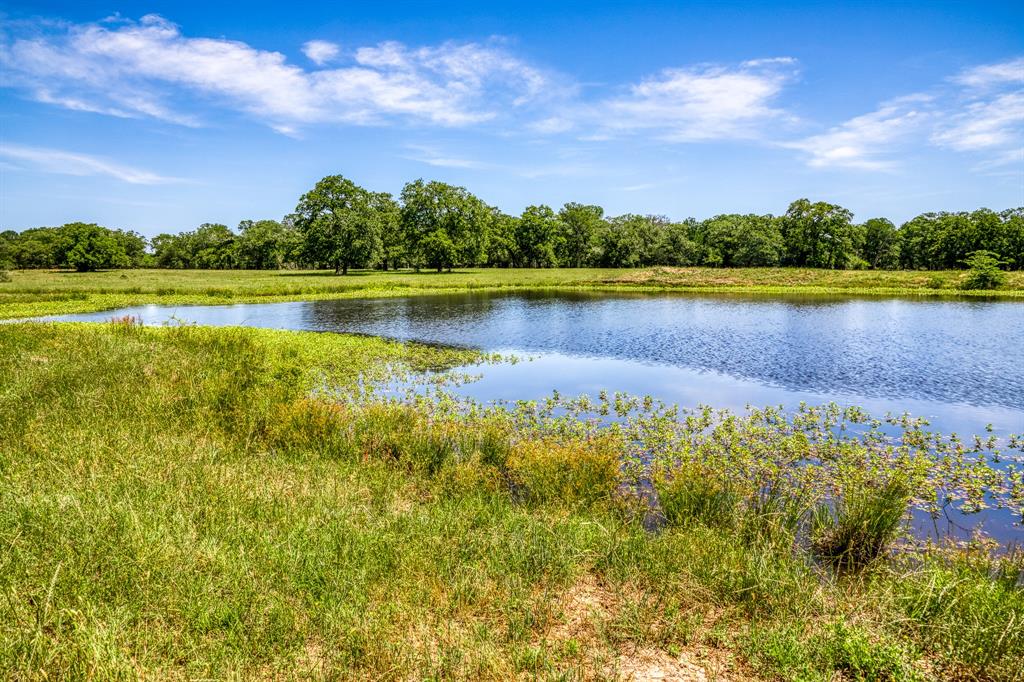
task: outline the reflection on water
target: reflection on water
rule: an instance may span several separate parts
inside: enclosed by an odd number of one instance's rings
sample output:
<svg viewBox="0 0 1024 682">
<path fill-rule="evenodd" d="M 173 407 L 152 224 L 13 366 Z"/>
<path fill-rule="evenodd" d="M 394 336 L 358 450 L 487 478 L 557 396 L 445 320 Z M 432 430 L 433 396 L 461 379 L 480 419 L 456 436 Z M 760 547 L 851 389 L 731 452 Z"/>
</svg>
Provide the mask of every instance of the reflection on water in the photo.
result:
<svg viewBox="0 0 1024 682">
<path fill-rule="evenodd" d="M 510 294 L 476 293 L 385 299 L 357 299 L 230 306 L 148 307 L 58 318 L 68 320 L 104 320 L 116 315 L 135 314 L 148 323 L 162 323 L 172 318 L 205 324 L 352 332 L 539 355 L 535 362 L 483 368 L 483 379 L 465 390 L 478 398 L 538 398 L 556 389 L 569 395 L 602 389 L 648 394 L 685 405 L 704 403 L 727 407 L 836 400 L 862 406 L 876 413 L 908 411 L 931 418 L 936 429 L 975 432 L 991 421 L 1000 432 L 1024 431 L 1024 304 L 989 301 L 656 295 L 530 292 Z"/>
</svg>

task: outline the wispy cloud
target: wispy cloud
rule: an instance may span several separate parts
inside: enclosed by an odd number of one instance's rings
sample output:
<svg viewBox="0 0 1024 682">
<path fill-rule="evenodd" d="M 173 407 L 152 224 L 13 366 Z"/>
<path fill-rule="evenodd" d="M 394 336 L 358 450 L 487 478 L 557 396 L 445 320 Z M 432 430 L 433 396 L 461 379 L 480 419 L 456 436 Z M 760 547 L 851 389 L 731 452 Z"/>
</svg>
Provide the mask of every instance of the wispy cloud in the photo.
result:
<svg viewBox="0 0 1024 682">
<path fill-rule="evenodd" d="M 305 43 L 302 48 L 303 52 L 311 61 L 320 66 L 336 58 L 341 50 L 337 44 L 322 40 L 312 40 Z"/>
<path fill-rule="evenodd" d="M 797 75 L 797 61 L 788 57 L 745 61 L 737 66 L 709 65 L 687 68 L 670 68 L 629 87 L 627 94 L 600 101 L 593 113 L 599 126 L 607 132 L 647 132 L 672 142 L 688 142 L 727 139 L 752 139 L 762 136 L 765 124 L 790 117 L 773 103 L 786 85 Z"/>
<path fill-rule="evenodd" d="M 897 167 L 896 154 L 906 155 L 929 144 L 959 152 L 977 152 L 987 157 L 973 167 L 979 170 L 1012 163 L 1021 158 L 1024 142 L 1024 57 L 997 63 L 979 65 L 962 71 L 928 93 L 899 98 L 882 104 L 874 111 L 848 120 L 823 133 L 797 140 L 780 142 L 779 146 L 801 151 L 811 167 L 831 167 L 870 170 L 891 170 Z"/>
<path fill-rule="evenodd" d="M 962 87 L 959 100 L 931 136 L 931 141 L 936 145 L 963 152 L 979 152 L 987 156 L 978 167 L 985 168 L 1007 164 L 1019 159 L 1024 148 L 1024 57 L 997 63 L 977 66 L 963 71 L 951 80 Z"/>
<path fill-rule="evenodd" d="M 191 37 L 162 16 L 148 15 L 134 22 L 115 18 L 93 23 L 17 22 L 0 39 L 0 86 L 17 88 L 34 100 L 69 110 L 126 118 L 148 118 L 186 126 L 199 126 L 224 111 L 242 113 L 283 134 L 300 137 L 317 124 L 381 125 L 390 123 L 458 127 L 492 123 L 489 128 L 502 135 L 531 134 L 532 139 L 603 143 L 633 136 L 677 144 L 734 140 L 792 150 L 813 167 L 876 171 L 897 169 L 897 154 L 905 156 L 930 146 L 978 155 L 980 163 L 1012 163 L 1024 145 L 1024 57 L 973 66 L 916 95 L 882 102 L 873 111 L 813 128 L 813 122 L 798 120 L 784 104 L 797 83 L 800 66 L 792 57 L 756 59 L 729 64 L 678 65 L 611 88 L 592 84 L 585 88 L 513 54 L 500 39 L 415 46 L 393 41 L 342 48 L 326 40 L 309 40 L 300 46 L 309 63 L 295 64 L 285 55 L 226 38 Z M 104 174 L 131 182 L 151 182 L 156 176 L 90 157 L 71 154 L 62 160 L 77 174 Z M 504 166 L 416 148 L 412 159 L 435 167 L 500 169 Z M 44 166 L 44 156 L 18 159 Z"/>
<path fill-rule="evenodd" d="M 948 121 L 933 135 L 932 140 L 937 144 L 961 151 L 985 150 L 994 148 L 1021 145 L 1021 132 L 1024 125 L 1024 90 L 999 95 L 989 100 L 969 102 L 963 110 L 950 116 Z"/>
<path fill-rule="evenodd" d="M 681 143 L 744 139 L 759 139 L 766 136 L 767 124 L 793 121 L 794 117 L 776 104 L 777 98 L 798 73 L 797 60 L 787 57 L 744 61 L 734 65 L 706 64 L 666 69 L 623 87 L 618 94 L 601 96 L 589 101 L 569 100 L 525 126 L 528 131 L 547 136 L 572 133 L 581 141 L 603 142 L 634 134 L 651 136 L 663 141 Z"/>
<path fill-rule="evenodd" d="M 506 53 L 498 44 L 450 43 L 414 49 L 393 41 L 355 50 L 355 62 L 343 67 L 309 71 L 290 63 L 282 53 L 258 49 L 237 40 L 185 37 L 177 26 L 159 16 L 149 15 L 136 22 L 100 23 L 71 25 L 41 37 L 16 38 L 0 51 L 0 62 L 7 73 L 6 84 L 21 88 L 42 101 L 77 109 L 126 116 L 149 116 L 178 123 L 195 122 L 195 114 L 173 111 L 165 102 L 181 100 L 179 88 L 205 95 L 222 105 L 242 111 L 286 132 L 299 125 L 324 122 L 377 123 L 395 116 L 449 126 L 466 125 L 496 118 L 503 108 L 522 106 L 543 94 L 548 77 L 541 71 Z M 335 45 L 313 40 L 305 45 L 306 54 L 319 65 L 339 54 Z"/>
<path fill-rule="evenodd" d="M 1024 57 L 993 64 L 976 66 L 965 70 L 950 80 L 958 84 L 974 88 L 982 88 L 1015 83 L 1024 83 Z"/>
<path fill-rule="evenodd" d="M 444 153 L 434 147 L 423 145 L 407 145 L 407 149 L 414 153 L 403 158 L 436 167 L 462 169 L 479 169 L 488 167 L 488 164 L 475 160 L 455 157 Z"/>
<path fill-rule="evenodd" d="M 6 158 L 44 172 L 77 176 L 108 176 L 127 183 L 149 185 L 173 183 L 182 180 L 163 176 L 144 170 L 120 164 L 98 157 L 80 153 L 47 148 L 5 144 L 0 147 L 0 157 Z"/>
<path fill-rule="evenodd" d="M 805 153 L 808 165 L 818 168 L 831 167 L 841 167 L 868 170 L 887 170 L 894 167 L 894 162 L 890 157 L 896 145 L 918 131 L 926 124 L 929 114 L 919 108 L 931 99 L 920 95 L 907 97 L 884 104 L 874 111 L 848 120 L 824 133 L 814 135 L 795 141 L 780 143 L 781 146 Z"/>
</svg>

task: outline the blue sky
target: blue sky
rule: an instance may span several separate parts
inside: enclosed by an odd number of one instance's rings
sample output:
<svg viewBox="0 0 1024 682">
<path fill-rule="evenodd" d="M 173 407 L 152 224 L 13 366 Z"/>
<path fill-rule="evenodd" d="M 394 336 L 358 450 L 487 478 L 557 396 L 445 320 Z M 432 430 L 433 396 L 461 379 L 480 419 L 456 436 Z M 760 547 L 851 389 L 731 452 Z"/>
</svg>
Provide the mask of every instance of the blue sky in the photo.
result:
<svg viewBox="0 0 1024 682">
<path fill-rule="evenodd" d="M 215 222 L 282 216 L 294 209 L 298 196 L 324 175 L 340 173 L 369 188 L 397 193 L 405 181 L 421 177 L 464 185 L 490 203 L 515 214 L 531 203 L 597 202 L 612 214 L 635 212 L 701 218 L 724 212 L 783 212 L 791 199 L 804 196 L 842 203 L 862 219 L 882 214 L 899 221 L 926 211 L 1024 206 L 1024 3 L 737 3 L 366 3 L 119 3 L 5 3 L 0 26 L 0 228 L 23 228 L 82 220 L 154 234 Z"/>
</svg>

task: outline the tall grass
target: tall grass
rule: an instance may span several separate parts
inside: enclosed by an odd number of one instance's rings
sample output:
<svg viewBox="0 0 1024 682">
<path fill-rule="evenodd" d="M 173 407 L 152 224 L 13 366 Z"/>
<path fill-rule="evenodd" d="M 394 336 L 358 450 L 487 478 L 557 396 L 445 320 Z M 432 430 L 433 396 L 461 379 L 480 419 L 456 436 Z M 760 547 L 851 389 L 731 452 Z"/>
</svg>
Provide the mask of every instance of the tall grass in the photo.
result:
<svg viewBox="0 0 1024 682">
<path fill-rule="evenodd" d="M 818 555 L 844 570 L 854 570 L 862 568 L 878 558 L 891 546 L 908 514 L 911 498 L 911 489 L 908 481 L 900 475 L 894 475 L 883 481 L 862 481 L 846 487 L 842 494 L 832 501 L 819 507 L 814 519 L 814 548 Z"/>
</svg>

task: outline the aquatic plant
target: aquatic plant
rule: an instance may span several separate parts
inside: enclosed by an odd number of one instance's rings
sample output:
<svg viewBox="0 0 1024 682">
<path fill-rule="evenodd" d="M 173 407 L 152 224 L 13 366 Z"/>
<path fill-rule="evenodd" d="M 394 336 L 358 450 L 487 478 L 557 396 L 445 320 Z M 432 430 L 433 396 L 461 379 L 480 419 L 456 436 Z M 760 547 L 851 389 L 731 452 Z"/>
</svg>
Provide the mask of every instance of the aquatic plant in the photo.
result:
<svg viewBox="0 0 1024 682">
<path fill-rule="evenodd" d="M 854 570 L 862 568 L 883 554 L 895 540 L 909 508 L 911 486 L 903 472 L 892 472 L 885 480 L 859 478 L 854 482 L 848 482 L 832 500 L 819 506 L 813 518 L 813 547 L 817 555 L 844 570 Z"/>
</svg>

